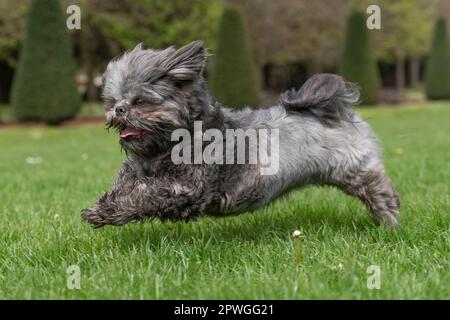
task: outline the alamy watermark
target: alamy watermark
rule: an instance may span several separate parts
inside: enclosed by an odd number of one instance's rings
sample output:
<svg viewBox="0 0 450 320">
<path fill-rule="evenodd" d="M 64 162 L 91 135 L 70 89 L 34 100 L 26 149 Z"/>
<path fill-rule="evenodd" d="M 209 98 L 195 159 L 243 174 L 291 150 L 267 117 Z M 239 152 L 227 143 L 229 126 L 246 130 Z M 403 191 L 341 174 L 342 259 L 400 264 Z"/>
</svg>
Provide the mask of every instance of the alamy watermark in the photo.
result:
<svg viewBox="0 0 450 320">
<path fill-rule="evenodd" d="M 69 290 L 73 290 L 78 289 L 78 291 L 81 287 L 81 271 L 79 266 L 77 265 L 70 265 L 66 270 L 67 279 L 66 280 L 66 285 Z"/>
<path fill-rule="evenodd" d="M 249 164 L 258 165 L 261 175 L 273 175 L 277 173 L 279 168 L 279 129 L 273 129 L 263 128 L 255 129 L 251 128 L 245 129 L 226 129 L 224 133 L 217 129 L 207 129 L 203 131 L 203 126 L 202 121 L 194 121 L 194 127 L 193 138 L 190 131 L 186 129 L 177 129 L 172 132 L 171 141 L 180 141 L 172 148 L 171 157 L 174 164 Z"/>
<path fill-rule="evenodd" d="M 67 29 L 72 30 L 80 30 L 81 28 L 81 10 L 79 6 L 77 5 L 69 5 L 66 10 L 66 13 L 70 15 L 66 18 L 66 25 Z"/>
<path fill-rule="evenodd" d="M 367 288 L 370 290 L 378 289 L 377 290 L 381 289 L 381 270 L 380 266 L 376 265 L 371 265 L 367 268 L 366 273 L 371 275 L 367 278 Z"/>
<path fill-rule="evenodd" d="M 369 30 L 380 30 L 381 28 L 381 8 L 377 5 L 370 5 L 367 7 L 366 14 L 370 14 L 367 19 L 366 21 L 366 25 Z"/>
</svg>

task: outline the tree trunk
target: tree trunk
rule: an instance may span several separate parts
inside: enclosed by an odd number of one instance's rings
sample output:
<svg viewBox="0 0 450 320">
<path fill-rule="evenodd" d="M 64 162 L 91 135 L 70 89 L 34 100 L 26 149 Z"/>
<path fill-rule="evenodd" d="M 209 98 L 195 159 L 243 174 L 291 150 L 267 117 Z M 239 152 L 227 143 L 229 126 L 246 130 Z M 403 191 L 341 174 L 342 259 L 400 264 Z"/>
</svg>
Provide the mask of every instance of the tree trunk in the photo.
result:
<svg viewBox="0 0 450 320">
<path fill-rule="evenodd" d="M 413 87 L 419 83 L 420 79 L 420 57 L 416 56 L 412 56 L 410 59 L 410 85 Z"/>
<path fill-rule="evenodd" d="M 92 63 L 89 61 L 86 66 L 86 74 L 87 78 L 86 89 L 86 100 L 90 102 L 98 100 L 97 88 L 94 83 L 94 71 L 92 67 Z"/>
<path fill-rule="evenodd" d="M 86 86 L 86 101 L 96 101 L 98 97 L 97 96 L 97 89 L 94 83 L 94 73 L 93 52 L 91 43 L 92 39 L 89 35 L 92 31 L 86 24 L 86 30 L 83 34 L 81 40 L 81 54 L 84 67 L 85 65 L 85 70 L 87 79 Z"/>
<path fill-rule="evenodd" d="M 398 91 L 401 91 L 405 89 L 405 64 L 405 60 L 403 55 L 397 55 L 396 60 L 396 87 Z"/>
</svg>

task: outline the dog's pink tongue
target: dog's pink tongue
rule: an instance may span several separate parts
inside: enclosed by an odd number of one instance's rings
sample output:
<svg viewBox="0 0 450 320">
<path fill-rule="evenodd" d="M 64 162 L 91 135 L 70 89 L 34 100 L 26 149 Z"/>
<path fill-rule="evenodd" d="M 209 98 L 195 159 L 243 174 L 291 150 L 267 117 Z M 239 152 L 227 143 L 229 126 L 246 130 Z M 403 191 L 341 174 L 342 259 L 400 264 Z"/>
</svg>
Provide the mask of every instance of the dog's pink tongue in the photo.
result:
<svg viewBox="0 0 450 320">
<path fill-rule="evenodd" d="M 120 137 L 123 138 L 129 137 L 132 136 L 141 137 L 143 133 L 143 131 L 141 130 L 129 128 L 125 129 L 120 132 Z"/>
</svg>

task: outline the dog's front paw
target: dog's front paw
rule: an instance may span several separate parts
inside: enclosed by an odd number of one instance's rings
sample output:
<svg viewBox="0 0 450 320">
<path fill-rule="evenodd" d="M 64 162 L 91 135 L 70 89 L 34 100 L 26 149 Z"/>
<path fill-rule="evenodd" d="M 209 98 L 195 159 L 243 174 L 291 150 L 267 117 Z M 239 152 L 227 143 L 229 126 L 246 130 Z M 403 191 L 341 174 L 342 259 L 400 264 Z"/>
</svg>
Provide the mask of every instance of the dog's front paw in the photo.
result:
<svg viewBox="0 0 450 320">
<path fill-rule="evenodd" d="M 81 214 L 82 218 L 88 222 L 88 223 L 92 224 L 94 228 L 99 228 L 105 225 L 112 225 L 119 226 L 127 223 L 135 218 L 131 210 L 124 210 L 119 204 L 124 203 L 117 199 L 117 194 L 113 193 L 108 193 L 110 194 L 103 195 L 96 204 L 90 208 L 84 209 Z"/>
<path fill-rule="evenodd" d="M 84 209 L 82 211 L 81 216 L 84 220 L 93 225 L 94 228 L 99 228 L 107 224 L 107 218 L 103 212 L 96 206 L 93 206 L 95 207 Z"/>
</svg>

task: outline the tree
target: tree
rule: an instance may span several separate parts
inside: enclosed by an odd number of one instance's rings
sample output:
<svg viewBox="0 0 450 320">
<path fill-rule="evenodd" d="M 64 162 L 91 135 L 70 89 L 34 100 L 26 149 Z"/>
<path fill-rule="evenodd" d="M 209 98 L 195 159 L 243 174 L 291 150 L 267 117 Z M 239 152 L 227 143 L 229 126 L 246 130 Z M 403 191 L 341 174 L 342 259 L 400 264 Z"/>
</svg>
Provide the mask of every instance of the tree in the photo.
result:
<svg viewBox="0 0 450 320">
<path fill-rule="evenodd" d="M 431 51 L 428 61 L 425 79 L 426 85 L 426 93 L 429 99 L 450 99 L 450 49 L 447 31 L 447 24 L 445 19 L 439 19 L 436 24 Z"/>
<path fill-rule="evenodd" d="M 28 5 L 25 0 L 7 1 L 9 0 L 0 0 L 0 60 L 12 67 L 14 67 L 16 63 L 16 59 L 15 54 L 19 43 L 22 37 L 25 26 L 25 18 Z"/>
<path fill-rule="evenodd" d="M 17 48 L 23 33 L 25 17 L 27 5 L 26 0 L 15 0 L 17 1 L 0 0 L 0 103 L 9 101 L 10 89 L 16 61 Z"/>
<path fill-rule="evenodd" d="M 368 5 L 375 4 L 381 8 L 381 30 L 374 30 L 370 31 L 374 46 L 375 57 L 386 62 L 393 62 L 395 65 L 395 72 L 396 88 L 401 91 L 406 87 L 406 58 L 409 58 L 409 83 L 413 86 L 417 84 L 419 80 L 421 59 L 428 53 L 434 20 L 434 16 L 437 4 L 437 0 L 398 0 L 394 1 L 390 0 L 353 0 L 351 7 L 355 10 L 366 10 Z"/>
<path fill-rule="evenodd" d="M 229 7 L 224 9 L 220 22 L 218 36 L 216 53 L 210 79 L 210 87 L 212 92 L 220 102 L 231 107 L 240 108 L 247 106 L 256 106 L 259 100 L 259 86 L 256 72 L 252 58 L 242 17 L 240 13 L 236 8 Z"/>
<path fill-rule="evenodd" d="M 420 57 L 427 53 L 431 36 L 433 24 L 433 17 L 436 4 L 436 0 L 420 0 L 412 1 L 408 0 L 394 1 L 383 0 L 381 4 L 384 16 L 383 29 L 385 34 L 380 36 L 378 43 L 383 43 L 380 48 L 384 49 L 385 53 L 391 53 L 395 59 L 396 69 L 396 86 L 398 90 L 403 90 L 406 85 L 405 58 L 409 56 L 410 66 L 410 81 L 411 85 L 417 84 L 419 75 L 420 63 Z"/>
<path fill-rule="evenodd" d="M 240 8 L 244 15 L 248 26 L 251 41 L 257 63 L 262 66 L 269 63 L 284 64 L 301 61 L 307 63 L 309 75 L 326 70 L 333 70 L 338 62 L 344 35 L 348 0 L 280 0 L 276 1 L 258 0 L 225 0 L 229 3 Z"/>
<path fill-rule="evenodd" d="M 57 124 L 64 120 L 72 118 L 80 108 L 80 99 L 75 80 L 75 66 L 72 55 L 72 49 L 63 14 L 59 4 L 58 0 L 33 0 L 28 13 L 26 33 L 23 43 L 13 84 L 12 95 L 12 103 L 17 119 L 22 121 L 27 120 L 33 120 L 44 121 L 50 124 Z"/>
<path fill-rule="evenodd" d="M 195 1 L 175 0 L 117 0 L 113 1 L 93 0 L 64 0 L 65 4 L 76 4 L 80 6 L 83 14 L 82 19 L 82 32 L 75 32 L 75 40 L 80 53 L 80 61 L 83 68 L 83 72 L 86 76 L 86 100 L 93 100 L 97 99 L 97 89 L 94 83 L 94 77 L 103 71 L 106 63 L 113 57 L 118 55 L 125 50 L 134 48 L 138 43 L 144 42 L 144 48 L 161 48 L 173 45 L 182 46 L 194 40 L 203 39 L 207 48 L 215 48 L 216 25 L 221 11 L 220 0 L 199 0 Z"/>
<path fill-rule="evenodd" d="M 363 104 L 373 104 L 377 102 L 378 94 L 380 83 L 378 70 L 372 55 L 372 49 L 370 45 L 368 30 L 366 26 L 366 15 L 362 12 L 356 11 L 351 14 L 348 21 L 345 45 L 341 59 L 340 70 L 340 74 L 347 80 L 357 83 L 361 88 L 361 96 Z"/>
</svg>

